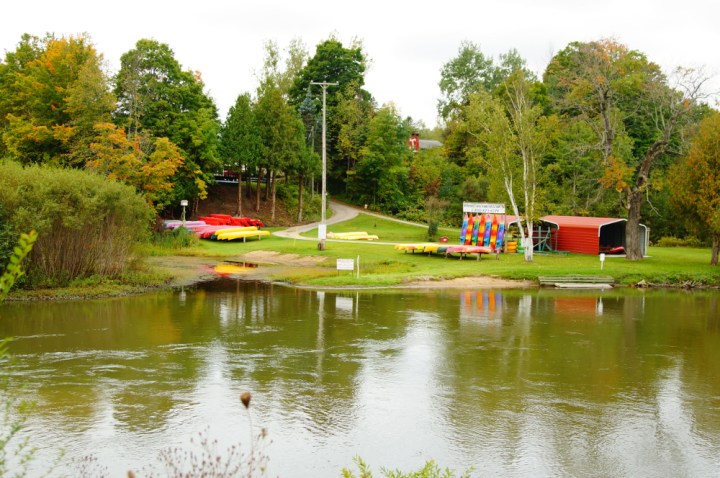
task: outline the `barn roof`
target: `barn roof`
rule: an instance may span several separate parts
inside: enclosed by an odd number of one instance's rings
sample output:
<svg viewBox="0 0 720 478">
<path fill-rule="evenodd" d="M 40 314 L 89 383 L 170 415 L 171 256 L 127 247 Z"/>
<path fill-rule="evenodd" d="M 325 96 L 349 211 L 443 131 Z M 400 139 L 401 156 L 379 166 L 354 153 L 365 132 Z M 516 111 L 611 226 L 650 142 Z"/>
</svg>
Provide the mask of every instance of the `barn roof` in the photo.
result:
<svg viewBox="0 0 720 478">
<path fill-rule="evenodd" d="M 607 225 L 626 221 L 626 219 L 618 218 L 596 217 L 564 216 L 550 215 L 541 218 L 542 221 L 554 224 L 559 228 L 566 227 L 580 228 L 595 229 L 599 230 L 600 227 Z"/>
</svg>

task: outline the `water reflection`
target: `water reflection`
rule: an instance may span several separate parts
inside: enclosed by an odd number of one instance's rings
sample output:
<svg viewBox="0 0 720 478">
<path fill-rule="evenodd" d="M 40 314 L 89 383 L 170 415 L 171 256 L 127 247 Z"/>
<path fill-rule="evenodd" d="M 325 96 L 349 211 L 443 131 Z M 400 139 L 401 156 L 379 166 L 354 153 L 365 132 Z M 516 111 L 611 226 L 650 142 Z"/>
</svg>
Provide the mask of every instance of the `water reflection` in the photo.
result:
<svg viewBox="0 0 720 478">
<path fill-rule="evenodd" d="M 196 287 L 126 299 L 31 304 L 9 303 L 0 307 L 0 336 L 16 336 L 11 348 L 17 359 L 9 370 L 22 391 L 40 402 L 28 428 L 34 441 L 42 444 L 39 455 L 43 460 L 62 447 L 70 458 L 94 449 L 115 477 L 148 464 L 163 446 L 187 444 L 190 436 L 206 428 L 225 445 L 246 440 L 249 424 L 237 397 L 242 390 L 253 390 L 254 422 L 270 429 L 272 476 L 334 476 L 358 454 L 377 467 L 417 468 L 428 458 L 459 469 L 474 465 L 481 476 L 671 475 L 708 476 L 720 469 L 720 325 L 717 294 L 658 291 L 539 291 L 321 292 L 222 278 Z"/>
</svg>

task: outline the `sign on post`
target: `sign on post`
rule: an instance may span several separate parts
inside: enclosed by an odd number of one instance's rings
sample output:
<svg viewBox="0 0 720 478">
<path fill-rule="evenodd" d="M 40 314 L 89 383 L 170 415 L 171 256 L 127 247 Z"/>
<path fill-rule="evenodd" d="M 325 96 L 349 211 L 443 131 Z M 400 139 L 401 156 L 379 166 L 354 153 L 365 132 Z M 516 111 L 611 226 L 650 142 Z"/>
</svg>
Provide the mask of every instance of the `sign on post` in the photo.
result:
<svg viewBox="0 0 720 478">
<path fill-rule="evenodd" d="M 337 258 L 336 267 L 338 271 L 345 270 L 350 271 L 354 271 L 354 260 L 352 259 L 338 259 Z"/>
<path fill-rule="evenodd" d="M 505 204 L 501 203 L 483 203 L 463 202 L 463 212 L 471 213 L 494 214 L 505 214 Z"/>
</svg>

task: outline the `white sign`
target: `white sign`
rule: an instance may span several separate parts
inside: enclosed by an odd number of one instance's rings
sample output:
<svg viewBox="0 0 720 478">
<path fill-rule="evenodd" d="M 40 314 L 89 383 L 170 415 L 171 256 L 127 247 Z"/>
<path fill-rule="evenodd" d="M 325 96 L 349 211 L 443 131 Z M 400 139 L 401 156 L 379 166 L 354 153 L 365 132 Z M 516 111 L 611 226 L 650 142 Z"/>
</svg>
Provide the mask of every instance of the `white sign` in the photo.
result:
<svg viewBox="0 0 720 478">
<path fill-rule="evenodd" d="M 346 270 L 353 271 L 354 269 L 354 260 L 352 259 L 337 259 L 337 269 L 338 271 L 342 270 Z"/>
<path fill-rule="evenodd" d="M 318 239 L 322 240 L 326 239 L 327 225 L 325 224 L 319 224 L 318 227 Z"/>
<path fill-rule="evenodd" d="M 484 213 L 505 214 L 506 210 L 505 208 L 505 204 L 499 203 L 477 203 L 463 202 L 463 212 L 476 213 Z"/>
</svg>

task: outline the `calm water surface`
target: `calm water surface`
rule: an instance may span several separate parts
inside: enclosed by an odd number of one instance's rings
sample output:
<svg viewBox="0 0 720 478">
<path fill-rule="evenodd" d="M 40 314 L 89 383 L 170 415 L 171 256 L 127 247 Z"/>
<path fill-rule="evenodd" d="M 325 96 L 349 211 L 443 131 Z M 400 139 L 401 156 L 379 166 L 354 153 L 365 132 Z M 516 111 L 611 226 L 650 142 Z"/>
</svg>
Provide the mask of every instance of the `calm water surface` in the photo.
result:
<svg viewBox="0 0 720 478">
<path fill-rule="evenodd" d="M 163 469 L 158 453 L 171 447 L 194 450 L 191 438 L 201 435 L 216 441 L 220 452 L 235 444 L 248 452 L 250 437 L 266 427 L 269 437 L 255 446 L 270 457 L 270 477 L 335 477 L 359 455 L 380 475 L 380 467 L 416 470 L 429 458 L 459 471 L 474 467 L 473 476 L 693 476 L 720 476 L 720 294 L 713 292 L 646 291 L 446 291 L 316 292 L 222 278 L 193 288 L 121 299 L 43 303 L 7 303 L 0 307 L 0 337 L 13 336 L 14 363 L 2 365 L 12 375 L 13 393 L 33 398 L 38 404 L 24 430 L 38 450 L 36 462 L 49 463 L 62 448 L 65 457 L 57 471 L 73 475 L 73 460 L 91 454 L 110 476 L 126 476 L 126 470 Z M 237 397 L 245 390 L 252 391 L 251 420 Z"/>
</svg>

